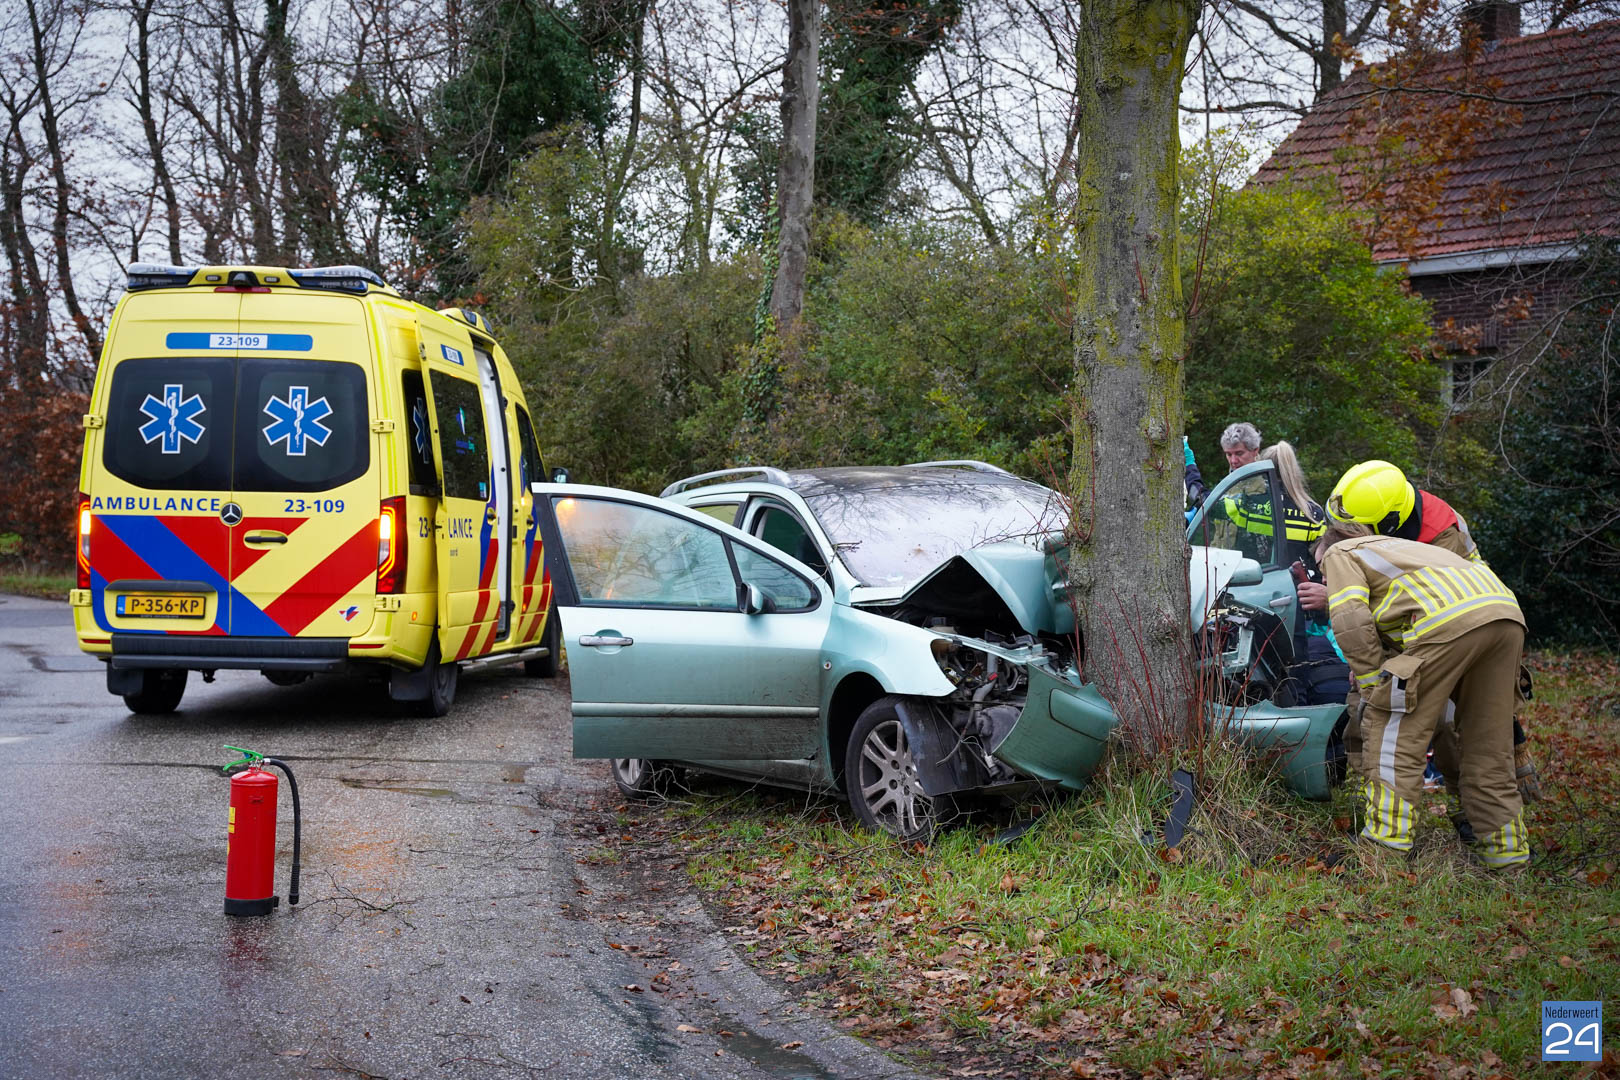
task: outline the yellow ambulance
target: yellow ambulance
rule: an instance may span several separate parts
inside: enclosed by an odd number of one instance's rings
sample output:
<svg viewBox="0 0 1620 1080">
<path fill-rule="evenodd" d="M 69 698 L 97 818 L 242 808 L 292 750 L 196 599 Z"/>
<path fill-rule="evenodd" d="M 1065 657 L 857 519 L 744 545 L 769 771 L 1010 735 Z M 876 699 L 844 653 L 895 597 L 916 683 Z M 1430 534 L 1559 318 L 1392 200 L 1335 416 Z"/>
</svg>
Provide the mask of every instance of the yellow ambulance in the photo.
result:
<svg viewBox="0 0 1620 1080">
<path fill-rule="evenodd" d="M 532 675 L 554 675 L 559 648 L 530 485 L 545 480 L 531 415 L 510 364 L 482 318 L 472 311 L 436 311 L 406 300 L 372 271 L 357 267 L 134 266 L 111 321 L 88 412 L 78 501 L 77 586 L 70 594 L 81 648 L 107 661 L 108 688 L 137 713 L 167 713 L 178 706 L 190 671 L 257 670 L 282 685 L 322 672 L 385 673 L 390 695 L 428 715 L 444 715 L 453 701 L 461 665 L 523 661 Z"/>
</svg>

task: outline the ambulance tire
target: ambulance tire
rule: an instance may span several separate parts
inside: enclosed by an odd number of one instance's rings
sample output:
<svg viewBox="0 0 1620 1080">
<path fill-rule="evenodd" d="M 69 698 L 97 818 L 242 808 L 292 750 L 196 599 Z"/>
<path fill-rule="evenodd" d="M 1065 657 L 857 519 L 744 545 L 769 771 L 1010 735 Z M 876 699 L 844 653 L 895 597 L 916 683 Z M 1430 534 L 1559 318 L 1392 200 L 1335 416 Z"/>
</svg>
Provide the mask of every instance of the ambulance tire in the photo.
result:
<svg viewBox="0 0 1620 1080">
<path fill-rule="evenodd" d="M 425 665 L 428 688 L 428 695 L 416 704 L 419 715 L 432 718 L 442 717 L 448 714 L 455 699 L 459 681 L 459 665 L 453 663 L 445 664 L 440 662 L 438 646 L 436 641 L 431 648 Z"/>
<path fill-rule="evenodd" d="M 548 648 L 548 654 L 544 657 L 524 661 L 524 671 L 526 676 L 542 678 L 554 678 L 559 672 L 561 645 L 560 622 L 554 606 L 547 617 L 546 627 L 541 644 Z"/>
<path fill-rule="evenodd" d="M 187 683 L 188 673 L 185 669 L 143 669 L 141 673 L 141 686 L 139 690 L 122 695 L 128 709 L 134 713 L 144 715 L 160 715 L 174 712 L 181 700 Z"/>
</svg>

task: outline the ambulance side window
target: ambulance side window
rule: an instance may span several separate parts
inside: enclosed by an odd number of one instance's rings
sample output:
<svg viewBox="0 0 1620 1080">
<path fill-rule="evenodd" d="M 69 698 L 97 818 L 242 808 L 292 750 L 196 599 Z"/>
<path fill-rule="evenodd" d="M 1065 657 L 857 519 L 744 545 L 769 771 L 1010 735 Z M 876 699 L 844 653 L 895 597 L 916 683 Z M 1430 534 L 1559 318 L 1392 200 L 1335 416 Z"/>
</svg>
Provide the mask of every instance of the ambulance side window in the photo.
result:
<svg viewBox="0 0 1620 1080">
<path fill-rule="evenodd" d="M 406 415 L 406 425 L 409 492 L 414 495 L 438 496 L 438 479 L 433 460 L 432 435 L 423 378 L 420 371 L 408 370 L 403 373 L 403 399 Z"/>
<path fill-rule="evenodd" d="M 444 497 L 487 501 L 490 497 L 490 467 L 488 461 L 483 408 L 479 390 L 475 385 L 449 375 L 435 374 L 430 381 L 439 431 L 439 446 L 444 476 Z"/>
<path fill-rule="evenodd" d="M 139 487 L 223 491 L 231 489 L 231 451 L 236 372 L 234 359 L 222 357 L 193 358 L 165 357 L 122 360 L 114 370 L 107 405 L 107 422 L 103 445 L 103 463 L 110 473 Z"/>
<path fill-rule="evenodd" d="M 534 432 L 528 413 L 521 405 L 516 409 L 520 439 L 520 481 L 524 492 L 528 491 L 531 484 L 537 482 L 545 482 L 550 479 L 545 475 Z"/>
</svg>

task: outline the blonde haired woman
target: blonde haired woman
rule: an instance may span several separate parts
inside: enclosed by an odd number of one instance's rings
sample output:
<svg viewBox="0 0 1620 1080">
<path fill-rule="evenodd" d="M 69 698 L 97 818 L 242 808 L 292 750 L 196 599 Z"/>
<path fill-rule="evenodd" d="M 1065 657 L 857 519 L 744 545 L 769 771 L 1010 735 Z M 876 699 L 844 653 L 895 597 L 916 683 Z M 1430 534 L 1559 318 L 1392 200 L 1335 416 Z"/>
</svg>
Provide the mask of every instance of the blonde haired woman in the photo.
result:
<svg viewBox="0 0 1620 1080">
<path fill-rule="evenodd" d="M 1327 519 L 1324 509 L 1311 498 L 1293 446 L 1284 440 L 1262 449 L 1258 458 L 1273 461 L 1281 487 L 1280 512 L 1274 519 L 1281 522 L 1283 532 L 1279 541 L 1280 562 L 1295 563 L 1295 586 L 1300 608 L 1293 637 L 1295 664 L 1289 673 L 1299 681 L 1301 696 L 1308 703 L 1326 704 L 1344 700 L 1349 690 L 1349 669 L 1332 641 L 1327 612 L 1328 591 L 1311 549 L 1326 529 Z"/>
</svg>

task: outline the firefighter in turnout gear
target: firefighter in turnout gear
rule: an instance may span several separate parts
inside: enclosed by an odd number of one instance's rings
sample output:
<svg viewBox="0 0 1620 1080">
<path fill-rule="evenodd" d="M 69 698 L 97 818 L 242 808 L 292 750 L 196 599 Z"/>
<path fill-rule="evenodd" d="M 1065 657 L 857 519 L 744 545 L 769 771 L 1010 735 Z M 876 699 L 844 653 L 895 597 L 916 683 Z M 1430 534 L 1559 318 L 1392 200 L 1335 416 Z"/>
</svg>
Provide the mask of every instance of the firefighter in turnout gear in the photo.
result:
<svg viewBox="0 0 1620 1080">
<path fill-rule="evenodd" d="M 1331 520 L 1361 524 L 1374 533 L 1433 545 L 1482 565 L 1484 561 L 1468 529 L 1466 520 L 1441 498 L 1415 487 L 1398 467 L 1386 461 L 1370 460 L 1347 469 L 1330 496 L 1326 508 Z M 1513 730 L 1516 777 L 1521 796 L 1527 802 L 1539 801 L 1542 796 L 1538 773 L 1529 754 L 1529 742 L 1516 715 Z M 1449 712 L 1440 725 L 1435 744 L 1435 764 L 1445 778 L 1448 792 L 1458 794 L 1458 762 L 1453 717 Z M 1349 703 L 1352 721 L 1344 736 L 1351 768 L 1359 768 L 1357 763 L 1361 742 L 1356 727 L 1357 704 L 1353 695 Z M 1518 675 L 1518 700 L 1529 700 L 1533 692 L 1529 670 L 1521 665 Z"/>
<path fill-rule="evenodd" d="M 1435 545 L 1366 533 L 1360 524 L 1335 522 L 1318 542 L 1318 555 L 1327 579 L 1331 622 L 1361 695 L 1362 770 L 1366 780 L 1366 823 L 1361 835 L 1395 850 L 1411 850 L 1416 803 L 1421 799 L 1425 754 L 1450 700 L 1457 702 L 1460 798 L 1486 866 L 1502 869 L 1529 861 L 1522 801 L 1514 777 L 1513 714 L 1525 623 L 1515 597 L 1487 566 Z"/>
<path fill-rule="evenodd" d="M 1338 521 L 1359 523 L 1375 533 L 1436 545 L 1473 561 L 1480 561 L 1481 557 L 1468 529 L 1466 521 L 1443 500 L 1412 485 L 1400 469 L 1389 462 L 1372 460 L 1354 466 L 1345 473 L 1331 494 L 1326 508 L 1330 517 Z"/>
</svg>

